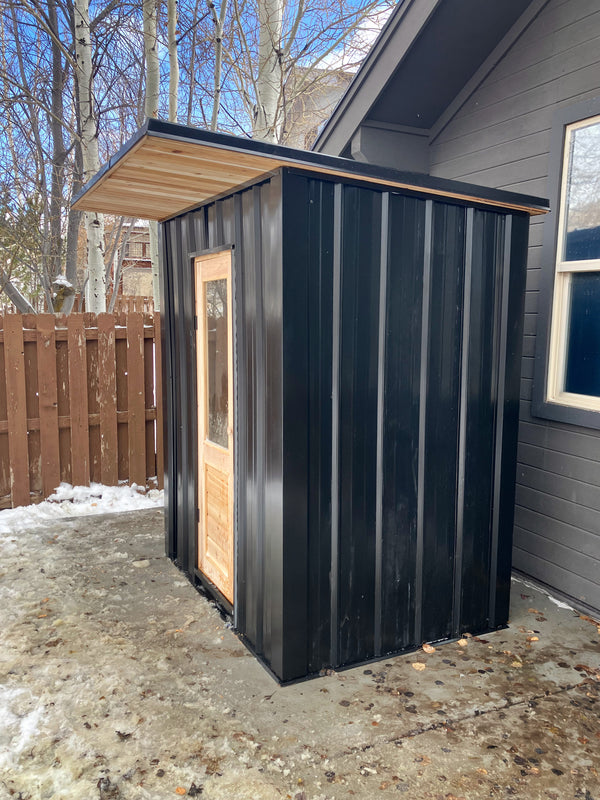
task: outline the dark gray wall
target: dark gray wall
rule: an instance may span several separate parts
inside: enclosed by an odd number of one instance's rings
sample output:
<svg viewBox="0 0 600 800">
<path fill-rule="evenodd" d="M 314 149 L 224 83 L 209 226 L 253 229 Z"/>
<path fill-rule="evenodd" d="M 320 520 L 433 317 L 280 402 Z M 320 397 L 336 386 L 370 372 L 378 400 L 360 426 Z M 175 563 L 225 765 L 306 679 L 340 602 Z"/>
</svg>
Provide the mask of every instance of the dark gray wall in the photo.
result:
<svg viewBox="0 0 600 800">
<path fill-rule="evenodd" d="M 477 89 L 438 133 L 430 146 L 431 175 L 459 179 L 548 197 L 552 188 L 548 181 L 550 137 L 554 111 L 600 94 L 600 7 L 597 0 L 551 0 Z M 551 270 L 553 265 L 542 264 L 543 226 L 555 224 L 552 217 L 531 219 L 521 391 L 521 415 L 514 540 L 514 566 L 594 608 L 600 609 L 600 431 L 547 421 L 531 415 L 531 398 L 542 266 Z M 557 197 L 549 197 L 553 207 Z"/>
</svg>

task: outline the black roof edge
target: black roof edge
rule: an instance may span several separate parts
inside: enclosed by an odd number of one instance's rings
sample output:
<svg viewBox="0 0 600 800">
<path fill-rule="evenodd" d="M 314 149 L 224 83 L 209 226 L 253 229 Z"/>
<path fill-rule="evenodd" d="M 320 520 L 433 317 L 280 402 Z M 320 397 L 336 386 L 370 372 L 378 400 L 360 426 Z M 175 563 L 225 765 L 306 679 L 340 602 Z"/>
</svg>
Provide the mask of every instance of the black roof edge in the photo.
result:
<svg viewBox="0 0 600 800">
<path fill-rule="evenodd" d="M 391 168 L 357 162 L 350 159 L 309 151 L 299 150 L 285 146 L 252 139 L 246 139 L 228 134 L 214 132 L 148 117 L 144 124 L 76 195 L 73 202 L 81 198 L 146 135 L 192 143 L 198 143 L 217 148 L 277 158 L 290 162 L 290 166 L 306 166 L 346 172 L 358 178 L 365 177 L 387 183 L 391 182 L 405 184 L 409 187 L 443 193 L 459 194 L 494 203 L 524 207 L 543 212 L 549 210 L 549 201 L 543 198 L 436 177 L 420 173 L 396 170 Z"/>
</svg>

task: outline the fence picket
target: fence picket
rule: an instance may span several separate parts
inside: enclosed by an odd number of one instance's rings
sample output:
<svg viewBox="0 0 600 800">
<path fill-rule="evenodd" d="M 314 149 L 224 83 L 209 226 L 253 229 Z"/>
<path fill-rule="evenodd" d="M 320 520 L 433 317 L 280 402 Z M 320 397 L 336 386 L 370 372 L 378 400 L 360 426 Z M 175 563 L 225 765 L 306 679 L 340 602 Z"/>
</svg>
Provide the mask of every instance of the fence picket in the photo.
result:
<svg viewBox="0 0 600 800">
<path fill-rule="evenodd" d="M 118 449 L 117 426 L 117 398 L 115 348 L 115 320 L 112 314 L 98 314 L 98 368 L 101 379 L 99 383 L 101 455 L 101 480 L 104 485 L 118 485 Z"/>
<path fill-rule="evenodd" d="M 4 322 L 5 362 L 5 372 L 7 400 L 8 444 L 10 463 L 11 491 L 11 502 L 13 507 L 30 504 L 29 463 L 27 425 L 25 369 L 24 362 L 23 322 L 21 315 L 6 315 Z"/>
<path fill-rule="evenodd" d="M 42 490 L 45 497 L 49 496 L 60 483 L 60 460 L 57 385 L 55 319 L 54 314 L 40 314 L 35 321 L 37 329 L 37 350 L 40 433 L 42 484 Z"/>
<path fill-rule="evenodd" d="M 129 475 L 130 481 L 144 486 L 146 477 L 145 436 L 144 368 L 144 332 L 143 315 L 137 312 L 132 312 L 127 315 L 127 375 L 128 397 L 128 433 Z"/>
<path fill-rule="evenodd" d="M 87 384 L 86 343 L 83 316 L 70 314 L 67 321 L 69 377 L 70 414 L 71 420 L 71 451 L 72 483 L 80 485 L 88 485 L 90 478 L 89 434 Z"/>
</svg>

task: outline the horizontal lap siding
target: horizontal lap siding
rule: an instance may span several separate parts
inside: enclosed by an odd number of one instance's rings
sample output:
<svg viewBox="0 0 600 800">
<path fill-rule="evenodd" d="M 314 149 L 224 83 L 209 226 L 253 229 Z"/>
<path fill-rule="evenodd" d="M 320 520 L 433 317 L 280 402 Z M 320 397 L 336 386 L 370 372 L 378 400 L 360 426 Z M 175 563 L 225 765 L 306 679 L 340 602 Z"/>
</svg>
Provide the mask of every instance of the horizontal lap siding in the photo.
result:
<svg viewBox="0 0 600 800">
<path fill-rule="evenodd" d="M 600 9 L 596 0 L 550 1 L 503 58 L 431 143 L 431 173 L 436 176 L 456 179 L 547 196 L 550 136 L 554 110 L 600 94 Z M 533 220 L 530 228 L 521 389 L 521 418 L 515 525 L 514 566 L 595 608 L 600 608 L 600 432 L 531 417 L 530 410 L 542 260 L 543 219 Z M 549 198 L 553 207 L 557 198 Z"/>
</svg>

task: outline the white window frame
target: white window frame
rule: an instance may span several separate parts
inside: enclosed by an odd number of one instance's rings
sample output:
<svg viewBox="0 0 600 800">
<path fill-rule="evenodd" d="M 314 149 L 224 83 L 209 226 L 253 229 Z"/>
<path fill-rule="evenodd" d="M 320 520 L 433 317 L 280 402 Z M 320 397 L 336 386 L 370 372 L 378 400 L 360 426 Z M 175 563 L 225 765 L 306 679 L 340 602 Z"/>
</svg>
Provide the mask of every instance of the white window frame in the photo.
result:
<svg viewBox="0 0 600 800">
<path fill-rule="evenodd" d="M 564 390 L 566 370 L 570 302 L 571 298 L 571 277 L 575 273 L 600 271 L 600 259 L 592 259 L 580 261 L 564 261 L 566 226 L 571 135 L 577 130 L 600 123 L 600 115 L 596 115 L 565 125 L 562 168 L 559 199 L 560 206 L 558 228 L 553 299 L 552 306 L 546 401 L 569 407 L 592 411 L 600 411 L 600 397 L 571 393 Z"/>
</svg>

